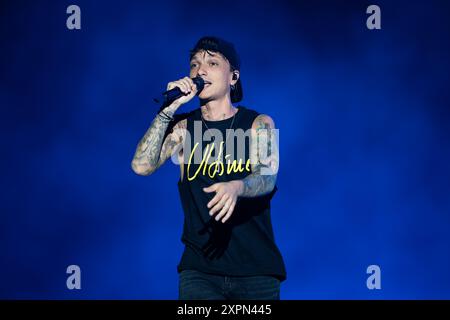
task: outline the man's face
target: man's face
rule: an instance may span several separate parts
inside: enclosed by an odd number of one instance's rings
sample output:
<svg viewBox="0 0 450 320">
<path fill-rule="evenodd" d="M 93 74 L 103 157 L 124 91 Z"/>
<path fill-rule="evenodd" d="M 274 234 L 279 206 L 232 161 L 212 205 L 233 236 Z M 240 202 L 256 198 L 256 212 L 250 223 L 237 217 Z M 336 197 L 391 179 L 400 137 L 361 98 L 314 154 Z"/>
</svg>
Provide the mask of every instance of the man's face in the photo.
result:
<svg viewBox="0 0 450 320">
<path fill-rule="evenodd" d="M 230 64 L 220 53 L 201 50 L 195 54 L 190 62 L 190 77 L 193 78 L 200 75 L 205 81 L 205 86 L 199 96 L 200 99 L 209 101 L 223 98 L 225 96 L 230 94 L 230 86 L 232 83 L 232 76 L 233 74 L 230 70 Z"/>
</svg>

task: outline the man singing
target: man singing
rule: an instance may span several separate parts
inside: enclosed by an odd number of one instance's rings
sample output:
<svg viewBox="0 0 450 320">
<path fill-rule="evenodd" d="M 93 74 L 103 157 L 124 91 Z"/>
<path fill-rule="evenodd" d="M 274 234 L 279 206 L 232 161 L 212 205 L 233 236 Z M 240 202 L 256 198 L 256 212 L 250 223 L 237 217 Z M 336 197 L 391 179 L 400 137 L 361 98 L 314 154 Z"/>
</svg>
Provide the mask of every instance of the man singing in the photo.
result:
<svg viewBox="0 0 450 320">
<path fill-rule="evenodd" d="M 271 117 L 240 105 L 236 107 L 232 104 L 241 101 L 243 94 L 240 78 L 240 59 L 232 43 L 216 37 L 202 37 L 190 52 L 190 76 L 168 83 L 167 90 L 177 87 L 185 94 L 158 112 L 149 129 L 139 143 L 132 162 L 132 168 L 136 174 L 147 176 L 156 171 L 165 161 L 173 156 L 179 161 L 181 173 L 178 187 L 185 218 L 182 239 L 185 249 L 177 269 L 179 274 L 179 299 L 254 299 L 267 300 L 280 298 L 280 283 L 287 278 L 283 259 L 274 240 L 270 214 L 270 201 L 277 190 L 278 153 L 277 144 L 274 138 L 275 126 Z M 200 107 L 190 112 L 174 115 L 179 108 L 198 94 Z M 199 92 L 192 79 L 198 76 L 204 80 L 206 86 Z"/>
</svg>

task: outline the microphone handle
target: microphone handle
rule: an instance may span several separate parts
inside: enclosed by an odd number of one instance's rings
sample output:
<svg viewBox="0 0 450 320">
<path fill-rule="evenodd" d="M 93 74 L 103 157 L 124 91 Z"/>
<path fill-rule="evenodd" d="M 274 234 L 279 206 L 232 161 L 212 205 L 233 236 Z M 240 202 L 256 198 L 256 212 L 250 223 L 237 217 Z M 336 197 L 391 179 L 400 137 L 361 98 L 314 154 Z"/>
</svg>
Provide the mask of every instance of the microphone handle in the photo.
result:
<svg viewBox="0 0 450 320">
<path fill-rule="evenodd" d="M 164 102 L 170 104 L 177 99 L 184 95 L 185 95 L 181 90 L 179 87 L 175 87 L 171 89 L 167 91 L 166 91 L 162 94 L 164 98 Z"/>
</svg>

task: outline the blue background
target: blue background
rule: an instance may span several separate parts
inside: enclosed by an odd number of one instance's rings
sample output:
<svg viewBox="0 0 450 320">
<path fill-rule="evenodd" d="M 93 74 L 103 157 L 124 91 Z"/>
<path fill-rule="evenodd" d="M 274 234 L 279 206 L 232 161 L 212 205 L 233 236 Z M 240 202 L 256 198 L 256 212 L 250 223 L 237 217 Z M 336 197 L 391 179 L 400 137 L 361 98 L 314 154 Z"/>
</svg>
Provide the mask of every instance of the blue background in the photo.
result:
<svg viewBox="0 0 450 320">
<path fill-rule="evenodd" d="M 151 177 L 140 177 L 132 172 L 130 164 L 136 147 L 158 109 L 151 99 L 165 88 L 168 82 L 188 75 L 188 51 L 202 35 L 218 35 L 235 43 L 243 62 L 241 73 L 245 96 L 243 105 L 271 115 L 280 131 L 280 168 L 272 212 L 275 237 L 286 263 L 288 278 L 282 285 L 281 299 L 413 299 L 450 298 L 450 227 L 449 69 L 449 6 L 447 1 L 379 1 L 383 29 L 370 31 L 366 27 L 368 1 L 177 1 L 2 1 L 0 21 L 1 48 L 0 52 L 1 154 L 0 298 L 115 299 L 177 299 L 178 281 L 176 270 L 183 248 L 181 238 L 183 214 L 176 185 L 180 169 L 169 161 Z M 66 289 L 66 267 L 72 264 L 81 266 L 82 290 Z M 81 7 L 81 31 L 66 29 L 66 7 L 74 3 Z M 373 263 L 381 267 L 381 290 L 366 289 L 366 268 Z M 195 100 L 182 108 L 188 111 L 198 106 Z"/>
</svg>

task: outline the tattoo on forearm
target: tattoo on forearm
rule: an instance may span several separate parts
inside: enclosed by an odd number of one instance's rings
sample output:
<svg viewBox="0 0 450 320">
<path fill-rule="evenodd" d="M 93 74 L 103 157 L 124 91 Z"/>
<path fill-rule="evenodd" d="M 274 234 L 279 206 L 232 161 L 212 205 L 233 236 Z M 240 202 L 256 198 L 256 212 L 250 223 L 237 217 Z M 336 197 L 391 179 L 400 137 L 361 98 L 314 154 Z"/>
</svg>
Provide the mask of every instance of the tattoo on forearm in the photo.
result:
<svg viewBox="0 0 450 320">
<path fill-rule="evenodd" d="M 179 142 L 182 142 L 174 135 L 169 135 L 167 140 L 164 143 L 164 137 L 169 124 L 162 121 L 157 115 L 151 125 L 138 145 L 133 160 L 133 166 L 139 171 L 146 173 L 150 172 L 158 168 L 161 163 L 169 157 L 172 151 Z M 180 127 L 181 122 L 176 125 Z"/>
<path fill-rule="evenodd" d="M 276 174 L 272 175 L 261 175 L 255 172 L 246 177 L 241 181 L 243 181 L 244 189 L 240 197 L 255 197 L 259 196 L 264 195 L 271 192 L 275 186 L 276 178 Z"/>
</svg>

